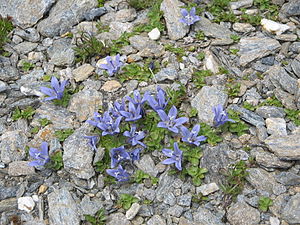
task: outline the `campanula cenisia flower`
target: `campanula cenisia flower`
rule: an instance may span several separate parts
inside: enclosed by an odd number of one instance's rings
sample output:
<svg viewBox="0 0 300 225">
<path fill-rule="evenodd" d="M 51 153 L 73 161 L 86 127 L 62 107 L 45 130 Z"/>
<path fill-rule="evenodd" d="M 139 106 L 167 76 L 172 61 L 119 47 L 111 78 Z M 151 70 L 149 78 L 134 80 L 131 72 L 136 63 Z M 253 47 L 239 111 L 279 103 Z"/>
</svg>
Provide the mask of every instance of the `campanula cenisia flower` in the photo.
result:
<svg viewBox="0 0 300 225">
<path fill-rule="evenodd" d="M 97 151 L 97 146 L 96 145 L 99 139 L 99 137 L 97 136 L 83 136 L 89 140 L 88 144 L 91 146 L 93 150 Z"/>
<path fill-rule="evenodd" d="M 115 117 L 122 117 L 121 113 L 119 112 L 122 111 L 126 111 L 126 109 L 125 98 L 123 98 L 121 102 L 121 104 L 119 101 L 115 101 L 113 106 L 110 110 L 111 114 Z"/>
<path fill-rule="evenodd" d="M 141 159 L 140 158 L 140 153 L 142 150 L 142 148 L 136 148 L 130 152 L 129 153 L 130 156 L 132 161 L 137 160 Z"/>
<path fill-rule="evenodd" d="M 213 107 L 214 117 L 214 126 L 217 127 L 218 127 L 224 124 L 228 121 L 228 122 L 232 122 L 235 123 L 235 121 L 231 119 L 229 119 L 228 114 L 223 108 L 224 107 L 220 104 L 215 107 Z"/>
<path fill-rule="evenodd" d="M 128 137 L 128 142 L 133 146 L 135 146 L 139 144 L 140 145 L 144 147 L 146 147 L 146 145 L 139 140 L 142 140 L 145 136 L 145 132 L 141 131 L 136 131 L 136 126 L 137 125 L 133 124 L 132 123 L 130 131 L 126 131 L 122 134 L 127 137 Z"/>
<path fill-rule="evenodd" d="M 125 150 L 124 146 L 123 146 L 116 148 L 112 148 L 110 151 L 111 163 L 111 167 L 113 168 L 118 165 L 121 161 L 126 160 L 130 160 L 130 156 L 128 152 Z"/>
<path fill-rule="evenodd" d="M 158 127 L 166 128 L 167 129 L 175 133 L 178 133 L 179 131 L 178 127 L 179 128 L 183 124 L 188 121 L 188 118 L 184 117 L 176 118 L 177 116 L 177 108 L 174 106 L 173 105 L 169 111 L 168 115 L 162 110 L 158 110 L 157 112 L 160 117 L 162 121 L 158 123 Z"/>
<path fill-rule="evenodd" d="M 166 164 L 172 164 L 174 163 L 176 168 L 179 170 L 182 170 L 181 164 L 182 162 L 182 156 L 183 152 L 180 150 L 177 142 L 175 142 L 174 145 L 174 151 L 173 151 L 170 149 L 164 149 L 162 150 L 163 154 L 170 158 L 168 158 L 161 163 Z"/>
<path fill-rule="evenodd" d="M 49 96 L 44 99 L 44 101 L 47 101 L 57 99 L 62 99 L 63 97 L 64 90 L 66 85 L 67 85 L 68 81 L 67 80 L 63 81 L 60 83 L 56 77 L 52 75 L 51 82 L 52 89 L 48 87 L 40 87 L 41 92 Z"/>
<path fill-rule="evenodd" d="M 143 105 L 145 103 L 146 99 L 146 98 L 141 96 L 140 92 L 137 90 L 136 89 L 133 93 L 133 98 L 128 96 L 126 96 L 127 100 L 131 102 L 136 106 L 139 105 Z"/>
<path fill-rule="evenodd" d="M 35 148 L 31 148 L 29 149 L 29 153 L 32 158 L 36 159 L 36 160 L 29 163 L 30 166 L 43 166 L 50 161 L 50 158 L 48 152 L 48 143 L 46 142 L 42 142 L 41 147 L 41 149 L 39 150 Z"/>
<path fill-rule="evenodd" d="M 124 111 L 120 111 L 120 113 L 124 118 L 125 116 L 125 121 L 135 121 L 140 119 L 141 117 L 142 119 L 142 114 L 141 105 L 139 105 L 135 106 L 132 102 L 129 102 L 128 105 L 128 110 Z"/>
<path fill-rule="evenodd" d="M 119 165 L 117 169 L 107 169 L 106 171 L 108 175 L 109 173 L 109 175 L 114 177 L 120 182 L 124 181 L 128 181 L 129 180 L 129 176 L 130 176 L 128 172 L 124 169 L 123 169 L 122 165 Z"/>
<path fill-rule="evenodd" d="M 151 93 L 145 93 L 145 98 L 152 109 L 156 111 L 159 110 L 164 110 L 167 105 L 168 101 L 166 100 L 165 91 L 158 86 L 157 89 L 157 93 L 156 98 L 155 98 L 149 94 Z"/>
<path fill-rule="evenodd" d="M 201 141 L 205 141 L 207 138 L 204 136 L 197 136 L 200 130 L 200 125 L 198 124 L 194 126 L 191 131 L 185 127 L 183 126 L 181 127 L 182 139 L 183 142 L 186 142 L 190 144 L 195 144 L 193 145 L 199 146 Z"/>
<path fill-rule="evenodd" d="M 109 74 L 109 76 L 113 76 L 114 74 L 118 72 L 123 64 L 120 60 L 120 56 L 118 53 L 115 57 L 115 60 L 113 60 L 111 56 L 108 56 L 105 58 L 107 62 L 106 64 L 100 64 L 100 68 L 107 70 L 107 71 Z"/>
<path fill-rule="evenodd" d="M 181 9 L 181 13 L 183 17 L 179 21 L 189 26 L 200 20 L 200 17 L 196 15 L 196 9 L 194 6 L 188 13 L 187 9 Z"/>
</svg>

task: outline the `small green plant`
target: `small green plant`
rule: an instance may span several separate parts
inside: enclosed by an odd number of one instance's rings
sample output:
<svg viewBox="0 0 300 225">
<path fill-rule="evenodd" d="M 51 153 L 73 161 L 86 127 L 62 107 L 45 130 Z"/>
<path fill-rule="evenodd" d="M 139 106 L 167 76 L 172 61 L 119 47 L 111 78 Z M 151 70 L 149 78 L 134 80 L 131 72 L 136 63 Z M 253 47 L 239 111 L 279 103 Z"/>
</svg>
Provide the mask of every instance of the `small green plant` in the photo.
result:
<svg viewBox="0 0 300 225">
<path fill-rule="evenodd" d="M 195 35 L 196 39 L 200 41 L 201 40 L 205 40 L 205 35 L 203 31 L 198 31 Z"/>
<path fill-rule="evenodd" d="M 196 108 L 192 108 L 189 113 L 189 117 L 196 117 L 198 114 L 198 110 Z"/>
<path fill-rule="evenodd" d="M 268 211 L 269 207 L 273 205 L 273 203 L 272 199 L 271 199 L 268 197 L 262 196 L 261 198 L 260 196 L 258 203 L 258 207 L 261 211 L 266 212 Z"/>
<path fill-rule="evenodd" d="M 226 123 L 222 126 L 222 130 L 224 131 L 228 131 L 237 135 L 240 136 L 244 134 L 249 130 L 249 126 L 244 122 L 240 119 L 239 114 L 238 112 L 232 110 L 228 110 L 228 112 L 229 118 L 234 120 L 235 121 L 237 122 L 233 123 Z"/>
<path fill-rule="evenodd" d="M 141 65 L 136 63 L 132 63 L 123 67 L 121 72 L 117 75 L 121 83 L 122 83 L 125 81 L 131 80 L 134 79 L 140 81 L 148 81 L 152 78 L 152 74 L 148 67 L 145 65 Z"/>
<path fill-rule="evenodd" d="M 273 5 L 271 0 L 254 0 L 254 5 L 258 7 L 261 12 L 264 16 L 265 18 L 273 20 L 277 20 L 279 12 L 279 6 L 274 4 Z"/>
<path fill-rule="evenodd" d="M 195 72 L 194 71 L 192 78 L 193 78 L 193 82 L 197 88 L 201 88 L 206 85 L 206 83 L 205 78 L 213 75 L 213 73 L 209 70 L 200 70 Z"/>
<path fill-rule="evenodd" d="M 37 134 L 39 131 L 39 127 L 34 127 L 30 129 L 30 133 L 33 134 Z"/>
<path fill-rule="evenodd" d="M 240 36 L 238 35 L 232 34 L 231 36 L 230 34 L 230 38 L 236 43 L 239 42 L 240 38 Z"/>
<path fill-rule="evenodd" d="M 246 9 L 241 9 L 242 13 L 241 17 L 240 18 L 240 22 L 246 23 L 250 23 L 252 25 L 256 26 L 260 25 L 260 22 L 262 18 L 261 16 L 257 14 L 253 15 L 247 14 L 245 13 Z"/>
<path fill-rule="evenodd" d="M 172 44 L 169 44 L 165 45 L 165 50 L 167 51 L 174 52 L 172 53 L 176 54 L 177 57 L 179 61 L 182 61 L 182 57 L 185 56 L 186 56 L 186 52 L 185 49 L 184 49 L 180 47 L 173 47 L 173 45 Z"/>
<path fill-rule="evenodd" d="M 229 50 L 233 55 L 237 55 L 237 54 L 239 51 L 239 49 L 233 49 L 233 48 Z"/>
<path fill-rule="evenodd" d="M 141 170 L 137 170 L 135 174 L 134 173 L 133 181 L 137 183 L 141 183 L 144 181 L 142 180 L 149 179 L 150 179 L 153 185 L 157 184 L 158 182 L 158 178 L 152 176 L 146 173 Z"/>
<path fill-rule="evenodd" d="M 244 108 L 251 111 L 255 111 L 257 108 L 258 107 L 254 106 L 251 104 L 247 102 L 244 102 L 243 105 Z"/>
<path fill-rule="evenodd" d="M 31 62 L 24 61 L 22 65 L 22 70 L 25 72 L 27 72 L 34 68 L 34 64 L 30 63 Z"/>
<path fill-rule="evenodd" d="M 61 106 L 66 108 L 68 105 L 72 95 L 75 93 L 76 93 L 82 88 L 80 87 L 76 88 L 78 89 L 66 88 L 65 87 L 64 93 L 62 99 L 54 99 L 53 102 L 55 105 Z"/>
<path fill-rule="evenodd" d="M 58 140 L 62 142 L 66 140 L 65 139 L 69 137 L 70 135 L 74 133 L 74 130 L 72 129 L 65 129 L 61 130 L 55 131 L 55 135 L 57 139 L 58 137 Z"/>
<path fill-rule="evenodd" d="M 10 17 L 4 17 L 0 16 L 0 54 L 3 54 L 4 52 L 3 47 L 5 43 L 9 40 L 8 35 L 13 29 L 14 28 Z"/>
<path fill-rule="evenodd" d="M 44 127 L 52 123 L 51 121 L 46 118 L 42 118 L 38 120 L 39 123 L 41 127 Z"/>
<path fill-rule="evenodd" d="M 283 107 L 282 103 L 274 96 L 270 97 L 268 97 L 265 101 L 259 104 L 259 107 L 264 106 L 270 106 Z"/>
<path fill-rule="evenodd" d="M 213 129 L 208 125 L 204 123 L 200 123 L 201 127 L 199 135 L 205 135 L 203 136 L 207 137 L 206 142 L 209 144 L 214 146 L 215 145 L 223 140 L 222 137 L 218 136 L 215 130 Z"/>
<path fill-rule="evenodd" d="M 105 0 L 97 0 L 98 2 L 98 7 L 103 7 L 105 2 Z"/>
<path fill-rule="evenodd" d="M 203 51 L 199 53 L 197 57 L 198 60 L 203 61 L 205 58 L 205 53 Z"/>
<path fill-rule="evenodd" d="M 110 29 L 108 25 L 106 25 L 102 24 L 100 21 L 96 23 L 96 28 L 97 28 L 99 33 L 108 32 L 109 32 Z"/>
<path fill-rule="evenodd" d="M 167 109 L 168 111 L 171 107 L 173 105 L 177 107 L 181 104 L 186 97 L 186 87 L 184 85 L 180 84 L 179 88 L 177 90 L 168 88 L 166 91 L 167 94 L 169 98 L 169 103 L 167 107 Z"/>
<path fill-rule="evenodd" d="M 128 210 L 131 206 L 132 204 L 137 202 L 139 201 L 138 198 L 135 197 L 129 194 L 121 194 L 119 199 L 117 203 L 118 206 L 124 208 L 122 209 Z"/>
<path fill-rule="evenodd" d="M 152 6 L 158 1 L 156 0 L 129 0 L 128 2 L 130 6 L 136 9 L 137 10 L 141 10 L 146 9 Z"/>
<path fill-rule="evenodd" d="M 207 7 L 207 11 L 209 11 L 215 18 L 214 17 L 214 22 L 235 22 L 237 21 L 237 17 L 234 15 L 229 6 L 230 0 L 213 0 Z"/>
<path fill-rule="evenodd" d="M 103 208 L 101 208 L 101 209 L 97 211 L 97 212 L 94 216 L 88 215 L 84 215 L 86 221 L 92 224 L 93 225 L 105 225 L 106 223 L 106 219 L 105 212 Z"/>
<path fill-rule="evenodd" d="M 205 172 L 206 173 L 209 171 L 205 168 L 201 168 L 197 166 L 191 166 L 186 169 L 187 170 L 187 174 L 192 177 L 192 181 L 195 186 L 200 186 L 205 176 Z"/>
<path fill-rule="evenodd" d="M 63 151 L 59 150 L 55 152 L 50 156 L 50 163 L 47 164 L 47 167 L 57 171 L 61 169 L 63 166 L 63 157 L 62 152 Z"/>
<path fill-rule="evenodd" d="M 21 110 L 17 107 L 13 113 L 11 118 L 12 118 L 13 121 L 15 121 L 19 119 L 32 119 L 32 116 L 35 114 L 35 110 L 30 106 L 25 109 Z"/>
<path fill-rule="evenodd" d="M 300 110 L 286 109 L 284 109 L 285 113 L 286 113 L 286 117 L 292 121 L 296 126 L 299 126 L 300 124 Z"/>
<path fill-rule="evenodd" d="M 228 96 L 233 97 L 238 97 L 238 96 L 240 92 L 240 88 L 241 84 L 239 83 L 228 83 L 226 84 L 227 88 L 227 92 Z"/>
</svg>

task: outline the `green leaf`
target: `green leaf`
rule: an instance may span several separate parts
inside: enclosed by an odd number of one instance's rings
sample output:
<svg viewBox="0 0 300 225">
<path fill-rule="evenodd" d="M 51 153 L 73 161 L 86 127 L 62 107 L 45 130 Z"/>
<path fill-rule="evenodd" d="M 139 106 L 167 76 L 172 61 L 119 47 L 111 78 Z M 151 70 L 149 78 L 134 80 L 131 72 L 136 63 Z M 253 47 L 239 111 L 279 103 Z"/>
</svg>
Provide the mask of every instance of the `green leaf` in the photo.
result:
<svg viewBox="0 0 300 225">
<path fill-rule="evenodd" d="M 70 135 L 74 133 L 74 130 L 72 129 L 63 129 L 65 130 L 61 130 L 55 131 L 55 134 L 54 134 L 57 139 L 58 137 L 58 140 L 62 142 L 66 140 L 65 139 L 69 137 Z"/>
</svg>

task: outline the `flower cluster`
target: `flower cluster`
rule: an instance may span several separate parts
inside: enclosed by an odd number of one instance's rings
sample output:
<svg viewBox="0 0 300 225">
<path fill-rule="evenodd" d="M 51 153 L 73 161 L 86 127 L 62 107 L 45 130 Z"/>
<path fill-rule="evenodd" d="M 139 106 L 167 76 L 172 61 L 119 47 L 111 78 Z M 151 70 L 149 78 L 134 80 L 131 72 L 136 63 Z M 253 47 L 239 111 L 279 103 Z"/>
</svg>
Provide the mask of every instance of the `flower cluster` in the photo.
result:
<svg viewBox="0 0 300 225">
<path fill-rule="evenodd" d="M 43 166 L 47 163 L 50 162 L 50 158 L 48 152 L 48 143 L 46 142 L 42 142 L 41 146 L 41 150 L 39 150 L 35 148 L 30 148 L 29 150 L 29 154 L 32 158 L 37 159 L 29 163 L 30 166 Z"/>
<path fill-rule="evenodd" d="M 194 6 L 193 8 L 191 8 L 190 12 L 186 10 L 188 9 L 183 9 L 182 8 L 181 13 L 183 17 L 183 19 L 182 17 L 179 21 L 189 26 L 200 20 L 200 17 L 196 15 L 196 9 Z"/>
<path fill-rule="evenodd" d="M 123 64 L 120 60 L 120 56 L 119 54 L 115 56 L 115 60 L 113 60 L 111 56 L 108 56 L 105 58 L 107 63 L 106 64 L 102 64 L 101 63 L 100 68 L 106 70 L 108 72 L 109 76 L 113 76 L 114 74 L 118 72 Z"/>
<path fill-rule="evenodd" d="M 44 101 L 48 101 L 52 100 L 57 99 L 59 100 L 63 98 L 63 94 L 64 94 L 65 87 L 68 83 L 68 81 L 67 80 L 60 82 L 58 80 L 55 76 L 52 76 L 51 81 L 51 87 L 53 88 L 45 87 L 40 87 L 41 92 L 49 96 L 44 99 Z"/>
</svg>

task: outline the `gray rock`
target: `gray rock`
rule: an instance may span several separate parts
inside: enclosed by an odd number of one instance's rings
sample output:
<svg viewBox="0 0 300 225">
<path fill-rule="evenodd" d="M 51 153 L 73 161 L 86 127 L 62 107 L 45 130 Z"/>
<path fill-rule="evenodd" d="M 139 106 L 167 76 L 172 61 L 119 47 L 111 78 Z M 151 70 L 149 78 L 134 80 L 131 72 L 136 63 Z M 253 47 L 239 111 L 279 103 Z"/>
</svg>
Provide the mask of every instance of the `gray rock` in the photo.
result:
<svg viewBox="0 0 300 225">
<path fill-rule="evenodd" d="M 98 17 L 99 17 L 105 14 L 107 11 L 105 7 L 101 7 L 99 8 L 95 8 L 91 9 L 88 13 L 84 14 L 84 18 L 89 21 L 91 21 Z"/>
<path fill-rule="evenodd" d="M 160 10 L 163 11 L 168 33 L 169 38 L 172 40 L 177 40 L 182 38 L 189 32 L 189 28 L 190 27 L 185 24 L 184 24 L 179 21 L 182 16 L 180 11 L 182 6 L 184 6 L 185 5 L 181 2 L 177 0 L 164 0 L 161 4 Z"/>
<path fill-rule="evenodd" d="M 15 67 L 9 66 L 5 66 L 5 67 L 0 64 L 0 80 L 7 82 L 5 81 L 11 81 L 18 80 L 20 76 L 18 71 Z"/>
<path fill-rule="evenodd" d="M 155 215 L 153 216 L 147 221 L 147 225 L 166 225 L 166 220 L 164 219 L 159 215 Z"/>
<path fill-rule="evenodd" d="M 254 208 L 243 202 L 238 202 L 229 208 L 227 218 L 231 225 L 255 225 L 259 224 L 260 220 L 260 214 L 258 210 Z"/>
<path fill-rule="evenodd" d="M 40 40 L 40 36 L 38 32 L 35 28 L 29 28 L 24 30 L 22 29 L 16 29 L 14 32 L 14 34 L 19 36 L 24 39 L 30 42 L 38 42 Z"/>
<path fill-rule="evenodd" d="M 242 32 L 243 33 L 255 31 L 255 26 L 254 28 L 251 24 L 247 23 L 234 23 L 233 25 L 233 29 L 238 32 Z"/>
<path fill-rule="evenodd" d="M 292 1 L 288 1 L 288 3 L 284 4 L 282 8 L 281 7 L 281 12 L 287 15 L 288 16 L 299 16 L 300 14 L 300 2 L 297 0 L 290 0 Z"/>
<path fill-rule="evenodd" d="M 126 217 L 128 220 L 132 220 L 137 214 L 141 207 L 140 204 L 136 203 L 133 203 L 126 213 Z"/>
<path fill-rule="evenodd" d="M 24 28 L 30 27 L 36 24 L 48 11 L 52 5 L 56 1 L 54 0 L 12 0 L 8 1 L 4 0 L 0 0 L 0 15 L 4 16 L 4 17 L 8 15 L 12 17 L 15 24 Z"/>
<path fill-rule="evenodd" d="M 284 185 L 299 185 L 300 183 L 300 176 L 294 173 L 288 172 L 283 172 L 279 173 L 279 174 L 275 176 L 275 179 L 280 183 Z"/>
<path fill-rule="evenodd" d="M 266 120 L 267 132 L 272 135 L 285 136 L 287 135 L 286 124 L 285 120 L 282 118 L 274 118 L 270 117 L 272 118 L 267 118 Z"/>
<path fill-rule="evenodd" d="M 239 0 L 241 1 L 231 2 L 230 3 L 230 7 L 233 11 L 234 10 L 244 7 L 242 8 L 247 8 L 252 6 L 253 2 L 253 0 Z"/>
<path fill-rule="evenodd" d="M 294 53 L 300 53 L 300 42 L 293 42 L 289 47 L 289 51 L 293 52 Z"/>
<path fill-rule="evenodd" d="M 58 0 L 53 8 L 51 9 L 47 18 L 38 23 L 37 29 L 42 35 L 48 37 L 52 37 L 63 34 L 70 30 L 72 26 L 78 23 L 84 19 L 84 15 L 92 9 L 96 7 L 98 3 L 97 0 Z"/>
<path fill-rule="evenodd" d="M 240 115 L 241 119 L 257 127 L 260 126 L 264 126 L 265 124 L 265 123 L 264 119 L 255 113 L 251 111 L 244 108 L 237 106 L 239 105 L 234 104 L 229 106 L 229 109 L 231 109 L 240 113 Z"/>
<path fill-rule="evenodd" d="M 26 156 L 26 150 L 25 150 L 28 139 L 26 135 L 23 131 L 15 130 L 17 131 L 7 131 L 3 133 L 0 139 L 1 143 L 0 144 L 0 157 L 1 161 L 5 163 L 9 163 L 13 161 L 23 160 Z"/>
<path fill-rule="evenodd" d="M 72 48 L 70 39 L 66 39 L 62 38 L 54 41 L 52 46 L 49 48 L 47 52 L 50 58 L 50 62 L 54 64 L 54 65 L 61 66 L 70 65 L 73 63 L 74 59 L 74 51 Z"/>
<path fill-rule="evenodd" d="M 240 58 L 240 62 L 242 66 L 246 66 L 249 63 L 255 60 L 271 54 L 275 52 L 280 49 L 281 45 L 278 41 L 271 38 L 263 37 L 245 37 L 240 40 L 240 49 L 239 54 L 241 55 Z"/>
<path fill-rule="evenodd" d="M 8 199 L 7 199 L 0 201 L 0 213 L 7 211 L 11 211 L 17 209 L 17 199 L 15 198 L 10 198 Z"/>
<path fill-rule="evenodd" d="M 136 18 L 137 14 L 135 9 L 133 8 L 129 8 L 131 9 L 122 9 L 118 11 L 117 12 L 115 15 L 114 20 L 120 22 L 130 22 L 134 20 Z"/>
<path fill-rule="evenodd" d="M 92 165 L 94 153 L 90 146 L 87 143 L 88 140 L 82 136 L 90 131 L 90 129 L 86 123 L 80 128 L 78 129 L 64 141 L 63 146 L 64 152 L 63 156 L 64 168 L 70 173 L 81 179 L 88 179 L 94 176 L 95 172 Z M 76 148 L 73 147 L 76 146 Z"/>
<path fill-rule="evenodd" d="M 170 205 L 170 206 L 174 206 L 176 203 L 176 198 L 172 192 L 168 192 L 170 193 L 167 193 L 163 201 L 164 203 Z"/>
<path fill-rule="evenodd" d="M 106 225 L 131 225 L 131 222 L 127 220 L 124 214 L 120 213 L 113 213 L 108 216 L 106 221 Z"/>
<path fill-rule="evenodd" d="M 173 67 L 166 67 L 168 68 L 163 68 L 156 74 L 155 75 L 156 80 L 158 81 L 171 80 L 175 80 L 178 76 L 177 70 Z"/>
<path fill-rule="evenodd" d="M 219 190 L 219 186 L 215 183 L 208 183 L 210 184 L 206 184 L 202 185 L 196 189 L 197 194 L 201 194 L 200 193 L 204 196 L 206 196 Z"/>
<path fill-rule="evenodd" d="M 195 31 L 201 31 L 205 34 L 204 35 L 208 37 L 212 37 L 218 39 L 228 39 L 232 41 L 230 38 L 230 37 L 233 33 L 227 28 L 223 26 L 216 23 L 213 23 L 209 20 L 203 17 L 201 17 L 201 20 L 196 23 L 195 26 Z"/>
<path fill-rule="evenodd" d="M 275 153 L 279 158 L 279 159 L 286 160 L 300 160 L 300 135 L 298 134 L 290 134 L 292 135 L 284 136 L 271 136 L 265 140 L 265 142 L 268 146 L 270 150 L 271 151 Z"/>
<path fill-rule="evenodd" d="M 95 215 L 99 209 L 100 209 L 104 206 L 103 205 L 100 199 L 96 198 L 95 197 L 92 201 L 89 196 L 85 195 L 81 201 L 80 206 L 82 216 L 83 215 Z"/>
<path fill-rule="evenodd" d="M 194 222 L 197 222 L 197 224 L 209 225 L 213 224 L 216 225 L 224 225 L 224 223 L 220 220 L 222 219 L 217 217 L 217 216 L 207 209 L 201 206 L 196 210 L 198 211 L 193 214 Z"/>
<path fill-rule="evenodd" d="M 172 185 L 174 181 L 174 177 L 168 175 L 168 172 L 164 172 L 159 178 L 159 184 L 156 190 L 156 199 L 160 202 L 162 202 L 164 200 L 166 195 L 171 192 L 172 188 Z"/>
<path fill-rule="evenodd" d="M 291 67 L 293 71 L 299 79 L 300 77 L 300 54 L 292 61 L 291 66 Z"/>
<path fill-rule="evenodd" d="M 283 108 L 272 106 L 262 106 L 258 108 L 257 108 L 255 112 L 260 116 L 264 118 L 276 117 L 277 118 L 284 118 L 286 114 L 283 109 Z"/>
<path fill-rule="evenodd" d="M 274 37 L 278 40 L 282 41 L 291 42 L 296 41 L 298 36 L 295 34 L 279 34 L 281 35 L 277 35 Z"/>
<path fill-rule="evenodd" d="M 184 206 L 189 207 L 191 205 L 192 199 L 192 195 L 190 194 L 184 194 L 186 195 L 182 195 L 177 198 L 177 204 L 181 206 Z"/>
<path fill-rule="evenodd" d="M 270 56 L 262 58 L 261 62 L 262 64 L 271 66 L 274 65 L 275 57 L 273 56 Z"/>
<path fill-rule="evenodd" d="M 38 44 L 37 43 L 27 42 L 23 42 L 19 44 L 15 46 L 14 45 L 14 49 L 20 54 L 26 54 L 32 51 L 36 48 Z"/>
<path fill-rule="evenodd" d="M 295 194 L 297 195 L 292 196 L 290 200 L 289 200 L 287 204 L 284 208 L 282 214 L 283 219 L 285 220 L 290 224 L 299 224 L 300 218 L 300 193 Z"/>
<path fill-rule="evenodd" d="M 95 68 L 89 64 L 84 64 L 79 67 L 73 70 L 73 75 L 76 82 L 83 81 L 87 79 L 93 72 Z"/>
<path fill-rule="evenodd" d="M 131 46 L 138 50 L 139 50 L 139 52 L 138 54 L 142 57 L 159 57 L 163 55 L 164 53 L 164 47 L 160 45 L 156 44 L 156 42 L 146 37 L 140 35 L 136 35 L 134 36 L 129 38 L 129 39 Z"/>
<path fill-rule="evenodd" d="M 259 191 L 266 192 L 270 193 L 268 194 L 273 194 L 278 195 L 285 192 L 286 190 L 286 188 L 282 185 L 276 182 L 275 178 L 269 173 L 262 169 L 258 168 L 249 168 L 248 170 L 247 168 L 248 175 L 246 178 L 249 183 Z"/>
<path fill-rule="evenodd" d="M 220 104 L 223 106 L 225 106 L 227 102 L 228 98 L 227 94 L 221 91 L 214 87 L 206 86 L 204 86 L 198 93 L 191 102 L 191 106 L 197 109 L 198 113 L 198 117 L 201 122 L 208 123 L 208 124 L 213 125 L 214 114 L 213 113 L 212 108 L 217 105 Z"/>
<path fill-rule="evenodd" d="M 9 164 L 8 173 L 11 176 L 18 176 L 27 175 L 31 175 L 35 174 L 35 171 L 33 166 L 30 166 L 28 165 L 29 161 L 14 161 Z"/>
<path fill-rule="evenodd" d="M 183 212 L 184 210 L 184 208 L 180 206 L 176 205 L 171 207 L 167 210 L 167 214 L 168 214 L 175 217 L 179 218 Z"/>
<path fill-rule="evenodd" d="M 3 92 L 9 89 L 8 85 L 5 83 L 1 81 L 0 82 L 0 92 Z"/>
<path fill-rule="evenodd" d="M 277 99 L 283 104 L 285 108 L 297 110 L 296 101 L 296 100 L 295 96 L 288 93 L 279 88 L 277 88 L 274 90 L 274 94 Z"/>
<path fill-rule="evenodd" d="M 71 194 L 67 189 L 63 188 L 62 189 L 54 190 L 54 192 L 50 193 L 48 196 L 48 200 L 49 210 L 48 212 L 50 225 L 58 225 L 56 224 L 65 225 L 79 225 L 80 223 L 80 219 L 77 208 L 76 203 L 73 198 Z"/>
<path fill-rule="evenodd" d="M 93 89 L 85 89 L 73 95 L 70 100 L 68 110 L 72 112 L 76 113 L 76 116 L 79 121 L 84 121 L 93 115 L 93 113 L 97 111 L 102 104 L 102 94 L 99 92 Z"/>
<path fill-rule="evenodd" d="M 150 174 L 152 176 L 156 177 L 158 173 L 158 172 L 157 168 L 156 168 L 153 160 L 149 154 L 145 155 L 138 161 L 135 161 L 135 164 L 138 168 L 146 173 Z"/>
</svg>

